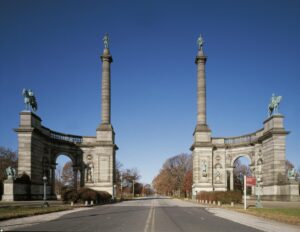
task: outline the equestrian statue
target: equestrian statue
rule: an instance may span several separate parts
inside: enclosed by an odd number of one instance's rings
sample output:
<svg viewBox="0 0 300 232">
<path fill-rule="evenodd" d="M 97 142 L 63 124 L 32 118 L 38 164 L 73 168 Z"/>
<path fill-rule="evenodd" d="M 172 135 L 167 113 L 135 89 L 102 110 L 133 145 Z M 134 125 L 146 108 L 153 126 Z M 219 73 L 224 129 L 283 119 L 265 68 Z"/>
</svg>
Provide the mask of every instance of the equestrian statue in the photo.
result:
<svg viewBox="0 0 300 232">
<path fill-rule="evenodd" d="M 281 101 L 282 97 L 283 96 L 276 96 L 273 92 L 271 99 L 269 106 L 268 105 L 269 116 L 276 114 L 280 114 L 278 112 L 279 105 Z"/>
<path fill-rule="evenodd" d="M 28 90 L 24 88 L 22 92 L 23 98 L 24 96 L 24 101 L 26 108 L 27 111 L 31 110 L 29 109 L 31 108 L 33 112 L 36 112 L 38 107 L 37 104 L 36 98 L 32 90 L 30 89 L 28 89 Z"/>
</svg>

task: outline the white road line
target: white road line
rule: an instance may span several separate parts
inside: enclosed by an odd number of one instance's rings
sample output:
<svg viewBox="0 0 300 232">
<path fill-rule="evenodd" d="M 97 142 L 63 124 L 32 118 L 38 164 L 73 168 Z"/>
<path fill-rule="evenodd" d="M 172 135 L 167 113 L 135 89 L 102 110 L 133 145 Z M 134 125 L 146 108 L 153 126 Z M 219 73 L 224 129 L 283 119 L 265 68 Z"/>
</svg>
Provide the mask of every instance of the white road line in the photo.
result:
<svg viewBox="0 0 300 232">
<path fill-rule="evenodd" d="M 155 206 L 153 209 L 152 221 L 151 226 L 151 232 L 155 232 L 155 215 L 156 211 L 155 210 Z"/>
<path fill-rule="evenodd" d="M 144 230 L 144 232 L 148 232 L 152 216 L 153 216 L 153 207 L 154 209 L 153 204 L 153 200 L 151 200 L 151 208 L 150 208 L 146 223 Z"/>
</svg>

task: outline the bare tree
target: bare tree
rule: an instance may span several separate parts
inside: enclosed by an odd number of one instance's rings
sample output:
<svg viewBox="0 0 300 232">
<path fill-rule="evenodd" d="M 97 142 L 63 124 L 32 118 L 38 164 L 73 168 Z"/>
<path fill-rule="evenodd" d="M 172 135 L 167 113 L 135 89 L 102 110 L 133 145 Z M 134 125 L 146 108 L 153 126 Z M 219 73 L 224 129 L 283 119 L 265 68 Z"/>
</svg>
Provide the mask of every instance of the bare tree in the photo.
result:
<svg viewBox="0 0 300 232">
<path fill-rule="evenodd" d="M 62 170 L 62 177 L 61 175 L 62 185 L 65 186 L 70 187 L 74 187 L 74 179 L 73 168 L 72 161 L 68 161 L 64 166 Z"/>
<path fill-rule="evenodd" d="M 62 166 L 59 164 L 58 164 L 55 171 L 55 191 L 57 194 L 61 194 L 62 186 L 63 188 L 62 175 Z"/>
<path fill-rule="evenodd" d="M 159 194 L 181 196 L 186 196 L 187 189 L 191 189 L 192 180 L 192 176 L 188 177 L 192 169 L 192 164 L 191 155 L 185 154 L 180 154 L 170 158 L 165 161 L 162 168 L 159 173 L 154 179 L 152 183 L 155 189 Z"/>
<path fill-rule="evenodd" d="M 234 189 L 242 191 L 243 189 L 243 175 L 250 176 L 252 175 L 251 170 L 249 166 L 250 165 L 246 165 L 242 164 L 240 160 L 238 158 L 234 163 L 233 176 L 234 174 Z M 250 187 L 249 189 L 251 189 Z"/>
<path fill-rule="evenodd" d="M 126 169 L 121 172 L 122 174 L 122 179 L 123 193 L 127 194 L 132 193 L 133 189 L 133 185 L 134 183 L 134 187 L 140 187 L 140 183 L 138 183 L 138 181 L 141 177 L 139 170 L 136 168 L 132 168 L 130 169 Z M 136 193 L 136 190 L 133 191 Z"/>
<path fill-rule="evenodd" d="M 6 168 L 10 166 L 16 169 L 17 171 L 17 164 L 18 159 L 17 155 L 17 151 L 14 151 L 8 148 L 7 148 L 0 146 L 0 197 L 2 196 L 3 192 L 3 181 L 7 178 L 5 170 L 6 170 Z"/>
<path fill-rule="evenodd" d="M 0 146 L 0 181 L 4 181 L 2 180 L 6 179 L 6 174 L 5 172 L 6 168 L 10 166 L 16 169 L 17 169 L 17 162 L 18 158 L 17 155 L 17 151 L 14 151 L 8 148 L 7 148 Z"/>
</svg>

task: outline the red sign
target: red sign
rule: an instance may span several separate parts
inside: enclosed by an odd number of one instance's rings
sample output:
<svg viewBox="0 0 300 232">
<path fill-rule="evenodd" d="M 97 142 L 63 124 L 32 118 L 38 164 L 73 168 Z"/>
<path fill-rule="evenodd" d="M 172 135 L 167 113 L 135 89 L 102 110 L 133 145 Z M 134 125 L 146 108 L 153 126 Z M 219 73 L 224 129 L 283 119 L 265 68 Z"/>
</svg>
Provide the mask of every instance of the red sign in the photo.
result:
<svg viewBox="0 0 300 232">
<path fill-rule="evenodd" d="M 249 186 L 255 186 L 256 184 L 256 178 L 254 177 L 246 177 L 246 185 Z"/>
</svg>

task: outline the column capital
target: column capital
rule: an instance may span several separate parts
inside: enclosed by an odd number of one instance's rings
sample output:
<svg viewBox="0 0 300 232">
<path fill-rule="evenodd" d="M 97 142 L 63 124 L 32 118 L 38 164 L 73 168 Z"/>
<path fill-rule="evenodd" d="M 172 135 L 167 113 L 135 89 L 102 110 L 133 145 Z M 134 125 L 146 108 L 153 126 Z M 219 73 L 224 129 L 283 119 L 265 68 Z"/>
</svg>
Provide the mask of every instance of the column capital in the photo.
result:
<svg viewBox="0 0 300 232">
<path fill-rule="evenodd" d="M 204 63 L 205 65 L 207 58 L 207 56 L 203 55 L 199 55 L 201 56 L 197 55 L 195 59 L 195 63 L 197 64 L 200 63 Z"/>
<path fill-rule="evenodd" d="M 108 48 L 104 48 L 103 53 L 100 57 L 102 62 L 104 61 L 108 61 L 110 64 L 113 60 L 112 57 Z"/>
<path fill-rule="evenodd" d="M 114 62 L 113 61 L 112 56 L 110 54 L 106 55 L 104 54 L 100 56 L 101 61 L 103 62 L 104 61 L 108 61 L 110 63 Z"/>
</svg>

